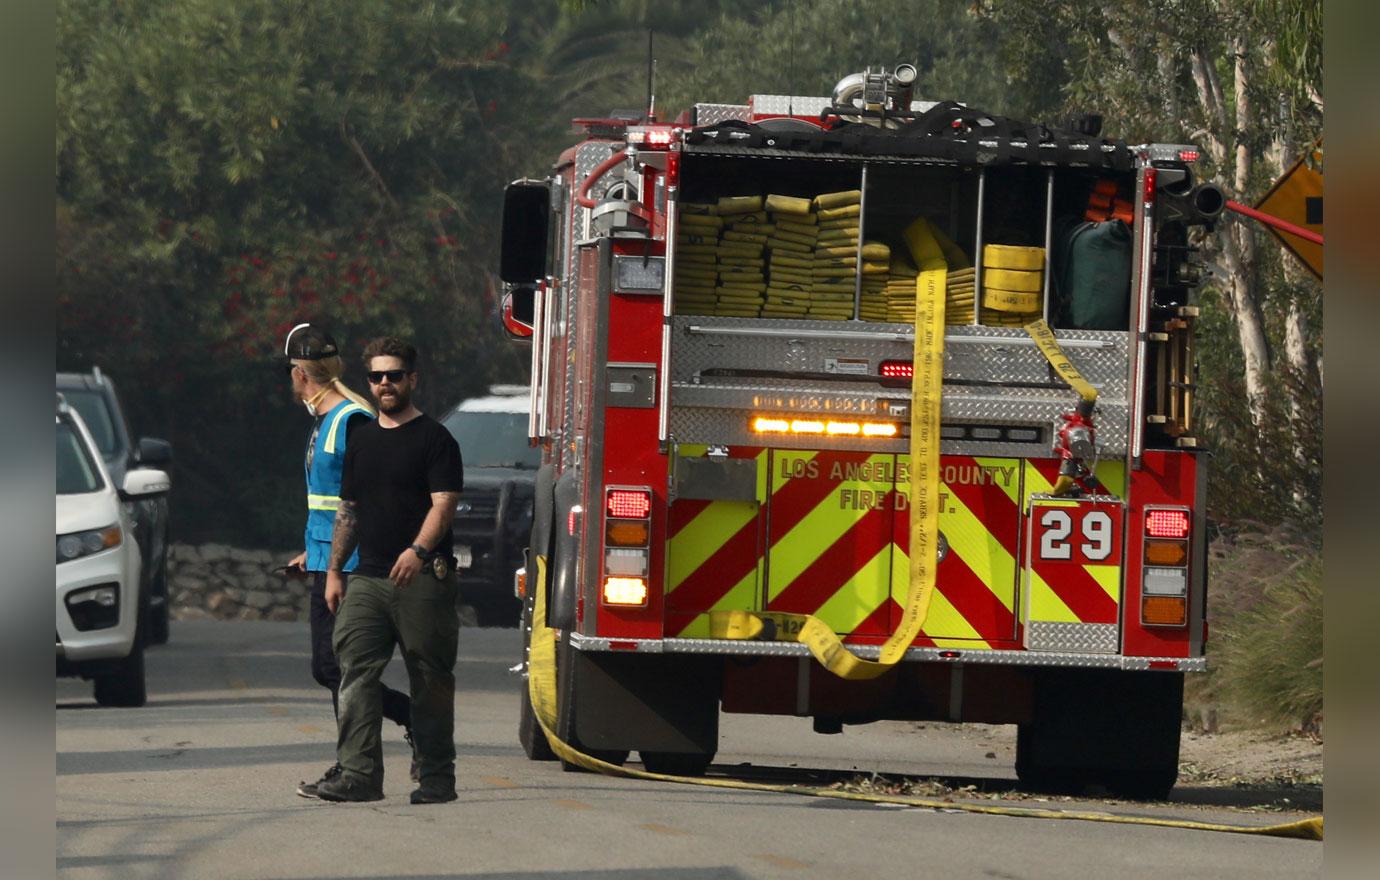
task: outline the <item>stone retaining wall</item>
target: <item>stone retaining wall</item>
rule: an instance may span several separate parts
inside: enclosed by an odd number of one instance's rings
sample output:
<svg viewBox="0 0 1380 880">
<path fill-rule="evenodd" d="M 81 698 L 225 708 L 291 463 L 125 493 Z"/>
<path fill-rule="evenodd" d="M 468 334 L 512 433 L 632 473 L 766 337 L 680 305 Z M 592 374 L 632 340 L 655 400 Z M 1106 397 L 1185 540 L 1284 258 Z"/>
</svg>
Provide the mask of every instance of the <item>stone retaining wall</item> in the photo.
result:
<svg viewBox="0 0 1380 880">
<path fill-rule="evenodd" d="M 286 563 L 297 551 L 274 552 L 260 549 L 242 549 L 214 543 L 198 545 L 176 544 L 171 547 L 169 566 L 169 599 L 172 619 L 266 620 L 287 621 L 307 619 L 309 580 L 304 578 L 285 578 L 271 573 L 273 569 Z"/>
<path fill-rule="evenodd" d="M 171 618 L 175 620 L 194 619 L 304 621 L 308 619 L 310 578 L 284 578 L 272 572 L 301 551 L 293 550 L 274 551 L 236 548 L 221 544 L 209 543 L 200 545 L 175 544 L 170 548 L 168 585 Z M 477 613 L 461 598 L 457 609 L 462 627 L 478 625 Z"/>
</svg>

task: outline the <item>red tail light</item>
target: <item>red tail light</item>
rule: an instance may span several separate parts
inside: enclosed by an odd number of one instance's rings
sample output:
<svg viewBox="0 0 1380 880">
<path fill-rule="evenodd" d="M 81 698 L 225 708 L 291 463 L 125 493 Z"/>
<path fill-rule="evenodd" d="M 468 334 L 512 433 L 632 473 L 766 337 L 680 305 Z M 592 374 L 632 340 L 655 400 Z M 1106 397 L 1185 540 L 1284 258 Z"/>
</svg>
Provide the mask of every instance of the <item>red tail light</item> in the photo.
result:
<svg viewBox="0 0 1380 880">
<path fill-rule="evenodd" d="M 1189 515 L 1187 511 L 1170 509 L 1146 510 L 1145 531 L 1147 536 L 1157 538 L 1164 538 L 1183 539 L 1188 536 L 1190 528 Z"/>
<path fill-rule="evenodd" d="M 650 515 L 651 503 L 651 491 L 642 490 L 612 489 L 608 491 L 606 512 L 609 517 L 639 519 L 646 518 Z"/>
<path fill-rule="evenodd" d="M 881 362 L 879 369 L 880 376 L 887 378 L 913 378 L 913 362 L 900 360 L 889 360 Z"/>
</svg>

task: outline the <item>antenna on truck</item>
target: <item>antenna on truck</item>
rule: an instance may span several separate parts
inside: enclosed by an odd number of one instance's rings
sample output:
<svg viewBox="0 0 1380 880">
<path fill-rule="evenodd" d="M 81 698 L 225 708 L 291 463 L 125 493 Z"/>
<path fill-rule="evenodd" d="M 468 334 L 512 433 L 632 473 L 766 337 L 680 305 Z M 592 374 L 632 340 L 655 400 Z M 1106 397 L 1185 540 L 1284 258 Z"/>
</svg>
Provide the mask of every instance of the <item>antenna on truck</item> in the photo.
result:
<svg viewBox="0 0 1380 880">
<path fill-rule="evenodd" d="M 655 122 L 655 93 L 654 89 L 655 73 L 655 59 L 653 53 L 653 40 L 654 30 L 648 27 L 648 61 L 647 84 L 647 109 L 645 121 L 649 123 Z"/>
</svg>

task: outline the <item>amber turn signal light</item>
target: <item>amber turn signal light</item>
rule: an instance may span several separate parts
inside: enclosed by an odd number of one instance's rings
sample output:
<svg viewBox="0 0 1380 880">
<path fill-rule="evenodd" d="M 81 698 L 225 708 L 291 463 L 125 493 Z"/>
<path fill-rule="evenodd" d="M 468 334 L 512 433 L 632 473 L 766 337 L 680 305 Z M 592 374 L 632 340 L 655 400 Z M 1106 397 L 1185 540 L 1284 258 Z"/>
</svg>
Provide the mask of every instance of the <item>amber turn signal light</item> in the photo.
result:
<svg viewBox="0 0 1380 880">
<path fill-rule="evenodd" d="M 1145 551 L 1144 556 L 1146 564 L 1161 566 L 1183 566 L 1187 564 L 1187 543 L 1182 541 L 1147 539 L 1145 543 Z"/>
<path fill-rule="evenodd" d="M 608 519 L 606 523 L 606 545 L 617 547 L 644 547 L 649 544 L 650 534 L 650 523 L 645 520 L 618 520 Z"/>
<path fill-rule="evenodd" d="M 1186 599 L 1179 597 L 1157 597 L 1152 596 L 1143 598 L 1142 609 L 1142 621 L 1148 625 L 1171 626 L 1182 626 L 1186 624 Z"/>
</svg>

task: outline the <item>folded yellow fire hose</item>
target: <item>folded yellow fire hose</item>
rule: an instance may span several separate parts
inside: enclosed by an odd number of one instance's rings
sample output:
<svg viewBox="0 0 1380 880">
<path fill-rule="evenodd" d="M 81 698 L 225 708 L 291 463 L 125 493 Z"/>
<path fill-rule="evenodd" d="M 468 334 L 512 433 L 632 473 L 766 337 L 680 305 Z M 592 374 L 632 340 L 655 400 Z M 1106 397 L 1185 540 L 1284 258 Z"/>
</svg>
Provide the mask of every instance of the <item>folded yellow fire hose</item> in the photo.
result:
<svg viewBox="0 0 1380 880">
<path fill-rule="evenodd" d="M 710 612 L 712 637 L 748 639 L 761 635 L 767 619 L 774 621 L 774 632 L 804 644 L 825 668 L 845 679 L 870 679 L 885 673 L 903 657 L 924 626 L 936 578 L 941 398 L 943 369 L 944 306 L 947 263 L 928 222 L 921 217 L 903 234 L 917 266 L 911 436 L 910 537 L 910 584 L 900 625 L 882 646 L 877 662 L 853 655 L 830 626 L 811 615 L 740 611 Z M 673 776 L 617 766 L 582 753 L 560 740 L 554 731 L 557 715 L 554 632 L 545 622 L 546 558 L 537 556 L 531 640 L 529 659 L 529 694 L 534 713 L 556 755 L 577 766 L 612 775 L 721 788 L 775 792 L 1008 816 L 1105 822 L 1322 840 L 1322 816 L 1274 826 L 1247 826 L 1074 811 L 950 802 L 938 799 L 856 793 L 832 789 L 748 782 L 740 780 Z M 1055 370 L 1086 400 L 1097 395 L 1062 352 L 1045 322 L 1035 321 L 1026 328 Z"/>
</svg>

